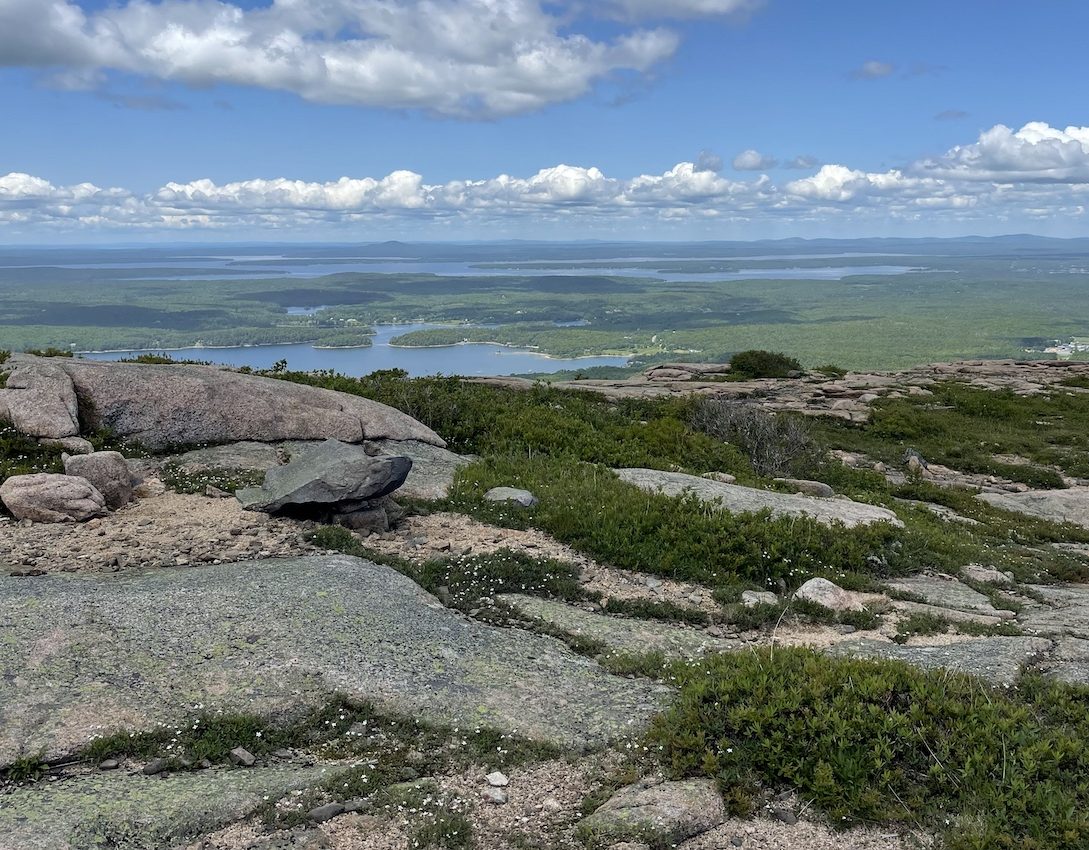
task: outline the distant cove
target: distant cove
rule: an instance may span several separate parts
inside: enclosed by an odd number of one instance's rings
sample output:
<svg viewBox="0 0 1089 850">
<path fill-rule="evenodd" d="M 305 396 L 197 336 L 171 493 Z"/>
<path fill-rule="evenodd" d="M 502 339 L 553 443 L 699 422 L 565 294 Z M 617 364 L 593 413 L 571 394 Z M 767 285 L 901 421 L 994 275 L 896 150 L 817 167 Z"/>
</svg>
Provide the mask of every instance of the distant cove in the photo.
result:
<svg viewBox="0 0 1089 850">
<path fill-rule="evenodd" d="M 224 365 L 269 369 L 279 360 L 286 360 L 290 369 L 305 371 L 329 369 L 351 375 L 360 375 L 378 370 L 399 368 L 416 377 L 444 374 L 474 376 L 542 373 L 599 366 L 625 366 L 628 358 L 620 356 L 601 356 L 578 358 L 550 357 L 491 343 L 476 343 L 420 348 L 390 346 L 390 339 L 415 331 L 449 327 L 436 324 L 417 323 L 377 326 L 370 348 L 317 348 L 308 343 L 223 348 L 195 347 L 168 350 L 169 354 L 179 359 L 196 359 Z M 137 356 L 141 351 L 91 352 L 82 356 L 96 360 L 116 360 Z"/>
</svg>

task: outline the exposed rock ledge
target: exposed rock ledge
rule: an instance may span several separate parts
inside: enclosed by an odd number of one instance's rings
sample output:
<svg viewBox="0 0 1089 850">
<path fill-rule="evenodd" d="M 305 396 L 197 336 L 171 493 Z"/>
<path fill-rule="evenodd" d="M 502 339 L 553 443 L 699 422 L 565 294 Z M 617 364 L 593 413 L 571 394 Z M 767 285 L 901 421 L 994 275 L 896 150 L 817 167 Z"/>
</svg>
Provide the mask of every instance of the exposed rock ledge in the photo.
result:
<svg viewBox="0 0 1089 850">
<path fill-rule="evenodd" d="M 155 451 L 173 446 L 253 440 L 262 442 L 335 439 L 351 443 L 377 439 L 414 440 L 441 447 L 446 443 L 432 430 L 406 414 L 369 399 L 323 389 L 211 367 L 187 365 L 151 365 L 15 356 L 6 389 L 0 389 L 0 407 L 18 430 L 32 437 L 58 439 L 103 427 Z"/>
<path fill-rule="evenodd" d="M 902 523 L 893 512 L 887 509 L 842 498 L 822 498 L 768 491 L 715 481 L 686 474 L 646 469 L 622 469 L 614 471 L 622 480 L 646 490 L 676 496 L 690 493 L 705 502 L 719 504 L 722 509 L 736 513 L 751 513 L 768 510 L 776 517 L 796 517 L 805 516 L 827 525 L 839 522 L 848 528 L 878 522 L 887 522 L 901 528 Z"/>
<path fill-rule="evenodd" d="M 481 724 L 566 746 L 589 748 L 640 730 L 665 703 L 669 687 L 614 676 L 553 638 L 480 624 L 446 608 L 409 579 L 386 567 L 346 556 L 330 555 L 104 576 L 52 576 L 31 581 L 0 576 L 0 625 L 8 639 L 0 643 L 0 768 L 31 752 L 52 760 L 80 749 L 96 735 L 124 729 L 144 730 L 188 717 L 194 705 L 275 717 L 324 703 L 334 691 L 372 701 L 389 710 L 453 724 Z"/>
</svg>

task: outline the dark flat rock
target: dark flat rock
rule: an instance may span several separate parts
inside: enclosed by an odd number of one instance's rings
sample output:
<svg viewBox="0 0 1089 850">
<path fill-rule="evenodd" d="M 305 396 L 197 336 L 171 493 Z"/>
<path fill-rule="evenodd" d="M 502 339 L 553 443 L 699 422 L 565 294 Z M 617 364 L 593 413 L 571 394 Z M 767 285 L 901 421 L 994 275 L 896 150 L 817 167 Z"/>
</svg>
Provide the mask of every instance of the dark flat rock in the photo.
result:
<svg viewBox="0 0 1089 850">
<path fill-rule="evenodd" d="M 270 513 L 313 506 L 333 506 L 363 503 L 379 499 L 397 490 L 405 482 L 413 461 L 403 456 L 371 456 L 363 447 L 330 439 L 295 451 L 289 463 L 268 469 L 262 487 L 240 489 L 236 494 L 245 509 Z"/>
</svg>

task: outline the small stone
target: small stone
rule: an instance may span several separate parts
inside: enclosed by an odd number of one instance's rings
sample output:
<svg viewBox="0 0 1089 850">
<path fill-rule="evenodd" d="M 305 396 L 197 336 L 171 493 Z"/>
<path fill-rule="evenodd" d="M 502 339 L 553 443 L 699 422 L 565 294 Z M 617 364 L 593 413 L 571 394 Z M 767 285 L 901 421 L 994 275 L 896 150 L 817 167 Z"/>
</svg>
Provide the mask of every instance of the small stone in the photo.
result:
<svg viewBox="0 0 1089 850">
<path fill-rule="evenodd" d="M 243 747 L 240 746 L 230 751 L 230 759 L 235 765 L 243 767 L 252 767 L 256 762 L 256 757 Z"/>
<path fill-rule="evenodd" d="M 661 580 L 653 577 L 647 577 L 644 582 L 646 587 L 650 589 L 655 590 L 661 588 L 663 584 Z"/>
<path fill-rule="evenodd" d="M 273 752 L 273 756 L 280 759 L 288 759 L 292 758 L 292 751 L 285 749 L 278 749 Z"/>
<path fill-rule="evenodd" d="M 486 788 L 483 795 L 485 800 L 493 804 L 498 805 L 506 804 L 509 800 L 509 796 L 506 790 L 502 788 L 492 787 Z"/>
<path fill-rule="evenodd" d="M 744 839 L 740 836 L 733 836 L 730 842 L 732 847 L 742 847 L 744 843 Z"/>
<path fill-rule="evenodd" d="M 527 508 L 536 506 L 539 502 L 538 498 L 532 493 L 526 490 L 507 487 L 498 487 L 490 490 L 483 496 L 486 501 L 512 503 Z"/>
<path fill-rule="evenodd" d="M 509 778 L 503 773 L 498 770 L 487 775 L 486 779 L 489 785 L 495 788 L 509 786 Z"/>
<path fill-rule="evenodd" d="M 778 820 L 789 825 L 793 825 L 798 823 L 798 819 L 794 812 L 788 809 L 775 809 L 773 812 L 773 816 Z"/>
<path fill-rule="evenodd" d="M 98 768 L 104 771 L 115 770 L 119 768 L 120 764 L 118 760 L 114 759 L 106 759 L 99 763 Z"/>
<path fill-rule="evenodd" d="M 759 605 L 777 605 L 779 601 L 777 595 L 771 592 L 763 591 L 747 591 L 742 591 L 741 600 L 744 607 L 749 608 L 755 607 Z"/>
<path fill-rule="evenodd" d="M 164 772 L 168 770 L 170 766 L 170 760 L 163 758 L 157 758 L 145 764 L 142 770 L 143 775 L 153 776 Z"/>
<path fill-rule="evenodd" d="M 345 807 L 342 803 L 334 802 L 320 806 L 309 811 L 307 815 L 308 819 L 318 823 L 322 823 L 330 820 L 345 812 Z"/>
<path fill-rule="evenodd" d="M 560 801 L 553 797 L 546 797 L 541 803 L 540 810 L 551 813 L 558 813 L 564 811 L 564 806 Z"/>
</svg>

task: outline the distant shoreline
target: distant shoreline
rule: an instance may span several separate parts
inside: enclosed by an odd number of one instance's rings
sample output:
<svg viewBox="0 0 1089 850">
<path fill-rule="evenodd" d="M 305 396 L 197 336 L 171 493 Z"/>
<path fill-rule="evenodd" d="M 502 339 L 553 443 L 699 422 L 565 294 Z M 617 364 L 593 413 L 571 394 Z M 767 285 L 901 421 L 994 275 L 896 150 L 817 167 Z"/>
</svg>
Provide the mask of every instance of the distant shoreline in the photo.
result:
<svg viewBox="0 0 1089 850">
<path fill-rule="evenodd" d="M 411 345 L 388 343 L 388 347 L 407 350 L 416 349 L 435 349 L 474 345 L 492 345 L 514 350 L 529 355 L 555 360 L 570 360 L 593 359 L 604 357 L 622 357 L 629 360 L 637 356 L 637 353 L 604 354 L 592 354 L 571 356 L 555 355 L 512 344 L 491 340 L 463 340 L 455 343 Z"/>
</svg>

